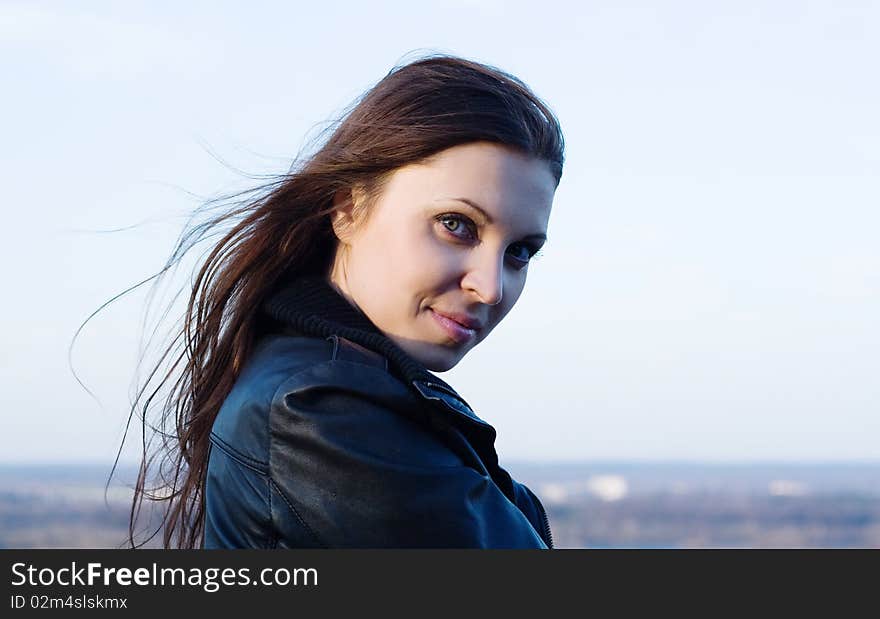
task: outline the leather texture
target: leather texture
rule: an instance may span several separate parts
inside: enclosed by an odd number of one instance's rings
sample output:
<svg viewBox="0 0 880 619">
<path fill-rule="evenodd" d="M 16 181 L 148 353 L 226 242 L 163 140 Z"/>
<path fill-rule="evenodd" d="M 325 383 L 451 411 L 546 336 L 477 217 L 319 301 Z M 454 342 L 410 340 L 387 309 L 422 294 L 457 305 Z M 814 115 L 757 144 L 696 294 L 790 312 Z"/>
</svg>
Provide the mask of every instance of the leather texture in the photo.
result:
<svg viewBox="0 0 880 619">
<path fill-rule="evenodd" d="M 499 466 L 494 448 L 495 429 L 476 416 L 464 400 L 442 381 L 419 380 L 409 386 L 390 370 L 387 357 L 338 335 L 327 337 L 274 333 L 261 340 L 224 403 L 213 425 L 206 488 L 205 548 L 552 548 L 552 538 L 545 510 L 536 496 Z"/>
</svg>

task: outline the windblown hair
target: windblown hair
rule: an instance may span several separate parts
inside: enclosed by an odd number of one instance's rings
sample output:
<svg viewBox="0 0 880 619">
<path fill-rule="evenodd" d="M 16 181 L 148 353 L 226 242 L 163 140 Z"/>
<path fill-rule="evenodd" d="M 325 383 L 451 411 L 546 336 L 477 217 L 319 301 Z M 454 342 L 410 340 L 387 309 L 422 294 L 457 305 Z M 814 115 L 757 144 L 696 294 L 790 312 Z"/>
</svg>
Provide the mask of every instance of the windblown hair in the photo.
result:
<svg viewBox="0 0 880 619">
<path fill-rule="evenodd" d="M 560 125 L 552 111 L 520 80 L 496 68 L 448 55 L 433 55 L 396 67 L 352 104 L 317 151 L 295 163 L 289 172 L 274 178 L 202 224 L 185 231 L 160 276 L 179 261 L 199 239 L 219 234 L 220 238 L 197 267 L 183 319 L 154 369 L 135 393 L 129 419 L 136 413 L 143 424 L 143 452 L 130 513 L 129 542 L 132 547 L 143 545 L 162 530 L 164 547 L 196 548 L 202 545 L 205 514 L 204 494 L 212 424 L 260 335 L 259 308 L 273 291 L 296 275 L 327 273 L 337 244 L 330 221 L 335 193 L 362 187 L 370 204 L 380 192 L 384 182 L 398 168 L 424 160 L 449 147 L 479 141 L 497 143 L 547 162 L 558 184 L 563 168 L 564 146 Z M 161 524 L 143 543 L 135 539 L 144 499 L 160 504 Z M 156 401 L 160 402 L 156 426 L 150 421 L 150 413 Z"/>
</svg>

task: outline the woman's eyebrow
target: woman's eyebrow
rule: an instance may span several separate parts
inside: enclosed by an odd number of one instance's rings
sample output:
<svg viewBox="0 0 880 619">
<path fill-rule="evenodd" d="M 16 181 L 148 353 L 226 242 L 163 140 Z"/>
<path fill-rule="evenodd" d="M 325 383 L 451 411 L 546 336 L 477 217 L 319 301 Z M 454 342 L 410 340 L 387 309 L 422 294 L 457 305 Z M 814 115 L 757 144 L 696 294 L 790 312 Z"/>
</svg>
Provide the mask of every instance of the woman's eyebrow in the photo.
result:
<svg viewBox="0 0 880 619">
<path fill-rule="evenodd" d="M 469 206 L 481 215 L 484 224 L 489 224 L 493 223 L 491 216 L 482 208 L 477 204 L 468 198 L 455 197 L 451 198 L 439 198 L 435 201 L 451 200 L 461 202 Z M 545 233 L 536 233 L 521 237 L 525 240 L 530 239 L 546 241 L 547 237 Z"/>
<path fill-rule="evenodd" d="M 482 217 L 484 221 L 483 223 L 493 223 L 491 216 L 483 209 L 477 204 L 468 198 L 467 198 L 454 197 L 450 198 L 439 198 L 435 201 L 449 200 L 461 202 L 469 206 L 473 209 L 479 212 Z"/>
</svg>

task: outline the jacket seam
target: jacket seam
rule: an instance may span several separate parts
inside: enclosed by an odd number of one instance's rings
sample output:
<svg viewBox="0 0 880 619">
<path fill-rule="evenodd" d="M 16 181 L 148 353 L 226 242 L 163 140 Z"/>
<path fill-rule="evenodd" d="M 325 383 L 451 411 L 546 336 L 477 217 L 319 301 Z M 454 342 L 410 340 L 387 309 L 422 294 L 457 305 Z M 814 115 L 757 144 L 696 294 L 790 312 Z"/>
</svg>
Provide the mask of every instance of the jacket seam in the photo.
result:
<svg viewBox="0 0 880 619">
<path fill-rule="evenodd" d="M 274 392 L 271 399 L 270 404 L 271 405 L 278 401 L 280 392 L 288 386 L 290 382 L 302 375 L 312 372 L 324 367 L 328 367 L 337 364 L 352 364 L 361 367 L 371 368 L 381 373 L 392 375 L 389 373 L 379 369 L 378 367 L 347 360 L 333 359 L 329 359 L 309 366 L 286 376 L 280 383 Z"/>
<path fill-rule="evenodd" d="M 246 456 L 227 443 L 212 431 L 210 434 L 210 441 L 228 456 L 243 466 L 252 470 L 263 476 L 268 476 L 267 465 L 260 461 Z"/>
<path fill-rule="evenodd" d="M 379 369 L 384 372 L 389 373 L 389 362 L 388 357 L 374 350 L 362 346 L 355 342 L 337 334 L 333 334 L 326 339 L 333 341 L 333 346 L 332 355 L 330 361 L 340 361 L 354 363 L 363 366 Z M 369 353 L 374 354 L 382 360 L 382 365 L 381 369 L 377 364 L 355 359 L 343 359 L 339 358 L 340 348 L 342 347 L 352 350 L 358 355 L 365 356 Z M 368 353 L 362 352 L 359 348 L 364 348 Z"/>
<path fill-rule="evenodd" d="M 224 442 L 212 432 L 210 436 L 210 442 L 211 448 L 216 447 L 230 459 L 234 463 L 257 474 L 263 479 L 266 484 L 266 495 L 265 500 L 269 507 L 269 511 L 266 520 L 270 531 L 274 530 L 271 513 L 271 487 L 268 486 L 271 481 L 266 472 L 252 465 L 244 460 L 246 457 L 241 454 Z M 269 548 L 277 547 L 277 534 L 269 536 Z"/>
<path fill-rule="evenodd" d="M 275 524 L 273 514 L 273 483 L 270 476 L 266 477 L 269 511 L 268 515 L 269 525 L 268 529 L 272 532 L 268 546 L 271 549 L 276 549 L 278 546 L 279 540 L 281 536 L 279 528 Z"/>
<path fill-rule="evenodd" d="M 306 522 L 292 503 L 271 477 L 267 478 L 270 485 L 270 507 L 271 505 L 271 489 L 275 490 L 300 523 L 308 532 L 319 545 L 326 548 L 328 546 L 323 543 L 312 527 Z"/>
</svg>

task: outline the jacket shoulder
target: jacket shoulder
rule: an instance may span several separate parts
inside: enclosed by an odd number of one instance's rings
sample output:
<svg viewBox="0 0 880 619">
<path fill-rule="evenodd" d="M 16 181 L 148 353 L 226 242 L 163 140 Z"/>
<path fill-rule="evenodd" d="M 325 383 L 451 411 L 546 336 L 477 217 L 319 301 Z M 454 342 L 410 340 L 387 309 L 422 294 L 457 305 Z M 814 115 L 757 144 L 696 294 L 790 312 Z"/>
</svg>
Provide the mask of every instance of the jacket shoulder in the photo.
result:
<svg viewBox="0 0 880 619">
<path fill-rule="evenodd" d="M 351 378 L 365 372 L 387 374 L 387 363 L 384 357 L 341 337 L 321 338 L 290 334 L 268 336 L 259 342 L 222 405 L 214 422 L 210 435 L 211 446 L 205 490 L 206 514 L 205 547 L 264 547 L 272 545 L 273 528 L 270 522 L 272 477 L 270 466 L 272 459 L 272 435 L 270 425 L 274 403 L 292 387 L 309 388 L 331 387 L 338 382 L 338 376 L 327 374 L 327 367 L 347 368 L 342 374 Z M 375 377 L 368 382 L 376 384 Z"/>
<path fill-rule="evenodd" d="M 269 479 L 272 521 L 281 545 L 291 547 L 314 546 L 345 547 L 544 547 L 528 518 L 508 500 L 484 468 L 466 465 L 448 433 L 438 433 L 413 417 L 423 415 L 430 419 L 430 403 L 412 394 L 402 382 L 380 369 L 338 360 L 316 365 L 288 379 L 278 391 L 272 407 Z M 403 399 L 399 411 L 394 403 L 396 389 L 408 391 L 408 407 Z"/>
<path fill-rule="evenodd" d="M 401 382 L 396 385 L 388 372 L 386 359 L 381 355 L 338 336 L 323 338 L 292 335 L 278 335 L 268 337 L 259 343 L 224 401 L 212 426 L 211 443 L 263 471 L 267 469 L 269 461 L 270 429 L 270 413 L 275 399 L 286 389 L 332 387 L 343 387 L 349 389 L 384 386 L 384 392 L 400 394 Z M 335 366 L 346 367 L 346 372 L 327 372 L 328 368 Z"/>
</svg>

